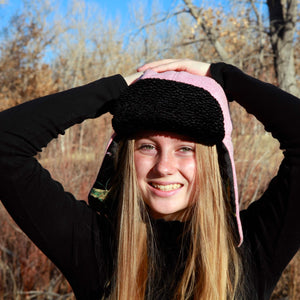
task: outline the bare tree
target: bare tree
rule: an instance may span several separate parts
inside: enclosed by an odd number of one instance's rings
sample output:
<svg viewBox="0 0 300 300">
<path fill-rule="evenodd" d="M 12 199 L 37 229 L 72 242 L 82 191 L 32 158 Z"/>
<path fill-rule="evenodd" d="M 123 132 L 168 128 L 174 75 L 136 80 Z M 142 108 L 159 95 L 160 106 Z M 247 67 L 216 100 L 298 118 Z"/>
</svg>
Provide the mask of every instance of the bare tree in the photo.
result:
<svg viewBox="0 0 300 300">
<path fill-rule="evenodd" d="M 202 20 L 201 15 L 201 9 L 196 7 L 192 2 L 191 0 L 184 0 L 184 2 L 187 6 L 188 10 L 192 16 L 201 27 L 207 36 L 209 41 L 214 47 L 221 59 L 222 60 L 227 62 L 231 64 L 232 60 L 222 44 L 219 41 L 218 36 L 214 30 L 206 25 Z"/>
<path fill-rule="evenodd" d="M 295 35 L 298 0 L 268 0 L 267 3 L 269 11 L 270 30 L 269 33 L 274 55 L 274 66 L 278 83 L 281 88 L 294 94 L 300 95 L 296 83 L 294 61 L 294 51 L 293 47 Z"/>
<path fill-rule="evenodd" d="M 243 9 L 248 9 L 248 14 L 249 22 L 252 23 L 251 30 L 253 39 L 249 40 L 256 47 L 255 52 L 258 68 L 264 70 L 265 59 L 270 48 L 272 54 L 275 77 L 279 87 L 293 94 L 299 95 L 299 91 L 297 87 L 295 76 L 294 48 L 295 44 L 295 29 L 296 31 L 298 0 L 267 0 L 267 6 L 269 13 L 267 19 L 269 22 L 269 27 L 264 20 L 266 9 L 259 10 L 257 5 L 263 5 L 260 1 L 248 0 L 242 1 Z M 204 20 L 204 11 L 203 7 L 198 7 L 193 4 L 191 0 L 183 0 L 187 11 L 195 21 L 206 36 L 208 41 L 214 48 L 220 59 L 226 62 L 241 65 L 237 55 L 227 50 L 228 45 L 222 42 L 220 32 L 217 31 L 215 27 L 208 26 Z M 243 57 L 243 60 L 248 60 L 254 53 L 252 48 L 248 55 Z M 230 1 L 233 6 L 237 5 L 237 1 Z M 268 48 L 268 39 L 271 45 Z M 249 33 L 244 32 L 249 37 Z"/>
</svg>

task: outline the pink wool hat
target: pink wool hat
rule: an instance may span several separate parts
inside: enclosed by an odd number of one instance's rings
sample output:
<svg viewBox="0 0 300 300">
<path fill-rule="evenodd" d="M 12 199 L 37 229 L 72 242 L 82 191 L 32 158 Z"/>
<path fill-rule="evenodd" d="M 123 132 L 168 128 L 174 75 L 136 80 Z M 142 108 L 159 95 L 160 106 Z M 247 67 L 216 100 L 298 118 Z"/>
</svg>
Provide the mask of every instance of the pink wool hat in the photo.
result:
<svg viewBox="0 0 300 300">
<path fill-rule="evenodd" d="M 103 200 L 109 188 L 109 181 L 113 173 L 113 160 L 112 155 L 114 145 L 119 138 L 132 136 L 139 131 L 150 129 L 151 130 L 169 131 L 189 136 L 199 143 L 206 145 L 217 145 L 219 163 L 224 184 L 229 183 L 229 194 L 233 213 L 235 218 L 240 241 L 238 246 L 242 245 L 243 237 L 239 208 L 238 191 L 231 136 L 232 127 L 227 98 L 221 86 L 213 79 L 209 77 L 196 75 L 185 72 L 170 71 L 159 73 L 149 70 L 127 89 L 115 103 L 111 111 L 114 116 L 112 122 L 116 134 L 109 143 L 105 157 L 97 179 L 89 196 L 89 202 L 93 206 Z"/>
</svg>

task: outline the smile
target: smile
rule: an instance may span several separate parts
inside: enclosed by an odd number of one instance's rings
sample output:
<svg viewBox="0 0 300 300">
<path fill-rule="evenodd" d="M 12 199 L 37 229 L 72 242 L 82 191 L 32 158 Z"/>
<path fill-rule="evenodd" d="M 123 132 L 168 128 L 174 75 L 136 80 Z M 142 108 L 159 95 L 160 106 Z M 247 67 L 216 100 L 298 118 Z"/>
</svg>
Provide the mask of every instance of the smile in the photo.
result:
<svg viewBox="0 0 300 300">
<path fill-rule="evenodd" d="M 183 185 L 176 183 L 178 184 L 170 184 L 164 185 L 160 184 L 150 183 L 150 185 L 156 189 L 163 191 L 170 191 L 178 189 Z"/>
</svg>

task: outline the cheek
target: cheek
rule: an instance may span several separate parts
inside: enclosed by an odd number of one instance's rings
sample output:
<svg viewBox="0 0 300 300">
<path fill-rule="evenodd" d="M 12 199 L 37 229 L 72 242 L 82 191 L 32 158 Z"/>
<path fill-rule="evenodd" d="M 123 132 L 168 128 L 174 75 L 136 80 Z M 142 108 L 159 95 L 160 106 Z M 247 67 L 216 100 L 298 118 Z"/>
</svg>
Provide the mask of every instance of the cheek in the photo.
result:
<svg viewBox="0 0 300 300">
<path fill-rule="evenodd" d="M 142 171 L 141 165 L 141 161 L 137 155 L 135 155 L 134 158 L 135 168 L 137 179 L 138 179 L 138 181 L 141 176 L 141 169 Z"/>
<path fill-rule="evenodd" d="M 150 170 L 150 166 L 149 159 L 145 159 L 145 157 L 141 155 L 137 154 L 134 155 L 134 159 L 136 174 L 138 181 L 139 181 L 146 178 L 149 171 Z"/>
<path fill-rule="evenodd" d="M 196 164 L 194 159 L 184 163 L 182 167 L 182 172 L 189 183 L 193 183 L 196 175 Z"/>
</svg>

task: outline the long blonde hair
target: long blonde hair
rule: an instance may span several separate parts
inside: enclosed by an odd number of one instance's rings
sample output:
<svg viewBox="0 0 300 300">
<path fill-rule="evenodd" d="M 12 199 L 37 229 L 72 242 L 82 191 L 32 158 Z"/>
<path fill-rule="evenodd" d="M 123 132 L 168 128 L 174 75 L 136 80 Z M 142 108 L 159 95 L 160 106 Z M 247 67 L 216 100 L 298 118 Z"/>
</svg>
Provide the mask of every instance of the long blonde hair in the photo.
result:
<svg viewBox="0 0 300 300">
<path fill-rule="evenodd" d="M 230 205 L 225 195 L 219 168 L 216 146 L 211 147 L 196 144 L 195 156 L 198 171 L 195 177 L 195 191 L 192 197 L 192 204 L 184 213 L 188 220 L 186 233 L 189 237 L 189 251 L 182 277 L 173 279 L 178 281 L 173 299 L 179 300 L 196 299 L 215 300 L 242 299 L 241 276 L 241 259 L 236 247 L 237 243 L 234 237 L 234 227 L 231 220 Z M 134 140 L 126 140 L 121 142 L 116 167 L 118 171 L 115 182 L 111 191 L 111 197 L 119 197 L 118 224 L 117 259 L 113 276 L 112 287 L 112 292 L 109 299 L 120 300 L 145 299 L 146 288 L 149 295 L 154 288 L 151 284 L 156 265 L 156 244 L 147 207 L 141 197 L 137 182 L 134 161 Z"/>
</svg>

